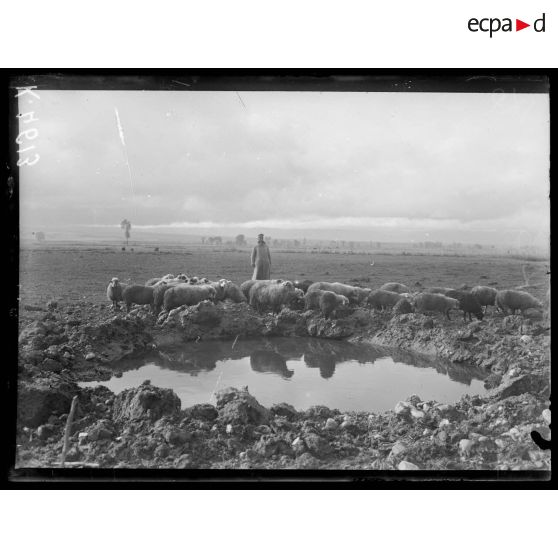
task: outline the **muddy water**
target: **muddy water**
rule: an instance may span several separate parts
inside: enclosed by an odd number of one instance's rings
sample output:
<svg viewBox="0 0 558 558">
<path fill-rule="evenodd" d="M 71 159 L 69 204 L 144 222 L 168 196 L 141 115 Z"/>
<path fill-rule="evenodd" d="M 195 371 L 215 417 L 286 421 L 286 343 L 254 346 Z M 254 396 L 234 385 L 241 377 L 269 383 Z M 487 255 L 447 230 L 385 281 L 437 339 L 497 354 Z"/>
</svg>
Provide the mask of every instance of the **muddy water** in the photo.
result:
<svg viewBox="0 0 558 558">
<path fill-rule="evenodd" d="M 240 340 L 232 347 L 232 342 L 217 342 L 191 343 L 181 349 L 154 354 L 140 361 L 123 362 L 110 380 L 99 382 L 82 382 L 82 386 L 104 385 L 117 393 L 127 388 L 139 386 L 147 378 L 156 386 L 173 389 L 181 399 L 183 408 L 199 403 L 214 402 L 214 391 L 230 386 L 237 387 L 247 386 L 250 392 L 265 406 L 285 401 L 300 410 L 318 404 L 346 411 L 381 411 L 392 409 L 396 403 L 415 393 L 423 399 L 447 403 L 456 401 L 464 394 L 484 394 L 483 379 L 486 374 L 479 369 L 429 359 L 405 352 L 358 346 L 345 342 L 295 338 Z"/>
</svg>

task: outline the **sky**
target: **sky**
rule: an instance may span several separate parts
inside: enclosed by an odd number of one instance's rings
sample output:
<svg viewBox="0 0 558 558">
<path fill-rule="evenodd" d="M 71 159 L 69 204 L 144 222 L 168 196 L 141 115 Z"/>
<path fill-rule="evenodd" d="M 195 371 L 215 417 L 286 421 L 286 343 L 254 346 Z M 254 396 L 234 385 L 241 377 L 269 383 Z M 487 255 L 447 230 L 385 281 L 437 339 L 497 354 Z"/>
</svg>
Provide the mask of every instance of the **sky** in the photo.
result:
<svg viewBox="0 0 558 558">
<path fill-rule="evenodd" d="M 117 225 L 126 217 L 136 229 L 154 230 L 165 227 L 186 231 L 284 231 L 286 237 L 294 231 L 345 231 L 354 239 L 368 239 L 371 230 L 382 231 L 382 238 L 437 239 L 492 241 L 519 235 L 535 243 L 546 244 L 549 232 L 549 103 L 547 94 L 511 94 L 295 92 L 38 91 L 41 98 L 28 107 L 27 95 L 20 100 L 20 111 L 34 109 L 38 137 L 32 141 L 41 159 L 33 166 L 20 166 L 20 221 L 23 228 L 36 228 Z"/>
</svg>

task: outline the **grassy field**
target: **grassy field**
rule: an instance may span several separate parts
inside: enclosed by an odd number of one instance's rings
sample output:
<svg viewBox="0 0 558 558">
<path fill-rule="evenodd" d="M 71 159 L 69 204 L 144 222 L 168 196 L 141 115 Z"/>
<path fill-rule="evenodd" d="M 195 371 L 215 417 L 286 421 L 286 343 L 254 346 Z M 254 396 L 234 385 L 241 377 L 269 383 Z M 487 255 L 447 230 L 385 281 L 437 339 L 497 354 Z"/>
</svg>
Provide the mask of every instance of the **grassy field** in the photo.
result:
<svg viewBox="0 0 558 558">
<path fill-rule="evenodd" d="M 238 283 L 251 278 L 250 251 L 199 245 L 163 246 L 156 252 L 153 246 L 134 246 L 134 252 L 121 250 L 119 246 L 106 246 L 77 243 L 44 244 L 20 249 L 20 296 L 22 304 L 40 304 L 52 299 L 64 302 L 86 301 L 96 303 L 106 303 L 105 293 L 107 284 L 113 276 L 117 276 L 125 283 L 144 283 L 147 279 L 169 273 L 185 273 L 213 279 L 224 277 Z M 430 255 L 319 253 L 287 251 L 272 251 L 272 277 L 288 279 L 304 279 L 345 282 L 375 289 L 389 280 L 407 284 L 412 289 L 431 286 L 458 287 L 464 283 L 469 285 L 490 284 L 499 289 L 516 287 L 525 284 L 523 265 L 527 266 L 530 283 L 547 285 L 550 276 L 545 274 L 549 267 L 549 261 L 525 261 L 515 257 Z M 543 299 L 548 287 L 543 286 L 533 293 Z"/>
</svg>

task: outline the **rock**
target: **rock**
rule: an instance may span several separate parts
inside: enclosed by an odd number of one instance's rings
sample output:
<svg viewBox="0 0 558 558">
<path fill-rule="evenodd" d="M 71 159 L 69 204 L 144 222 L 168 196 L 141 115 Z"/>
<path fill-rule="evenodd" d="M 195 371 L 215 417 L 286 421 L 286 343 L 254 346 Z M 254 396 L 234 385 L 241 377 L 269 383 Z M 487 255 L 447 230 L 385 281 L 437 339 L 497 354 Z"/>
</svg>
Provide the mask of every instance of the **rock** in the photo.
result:
<svg viewBox="0 0 558 558">
<path fill-rule="evenodd" d="M 447 419 L 442 419 L 439 424 L 438 427 L 439 429 L 443 429 L 449 427 L 450 423 L 451 422 Z"/>
<path fill-rule="evenodd" d="M 95 353 L 91 352 L 90 352 L 85 355 L 85 360 L 89 361 L 95 359 L 96 357 Z"/>
<path fill-rule="evenodd" d="M 408 449 L 406 444 L 400 441 L 398 441 L 391 447 L 390 457 L 395 457 L 403 453 Z"/>
<path fill-rule="evenodd" d="M 401 470 L 419 470 L 419 467 L 413 463 L 408 461 L 401 461 L 398 465 L 398 469 Z"/>
<path fill-rule="evenodd" d="M 89 441 L 107 440 L 113 437 L 112 431 L 108 428 L 106 426 L 103 422 L 99 422 L 89 428 L 87 432 Z"/>
<path fill-rule="evenodd" d="M 170 448 L 165 444 L 160 444 L 155 450 L 153 455 L 157 458 L 165 458 L 169 455 L 170 451 Z"/>
<path fill-rule="evenodd" d="M 302 453 L 296 460 L 296 464 L 298 468 L 307 469 L 319 469 L 319 461 L 309 453 Z"/>
<path fill-rule="evenodd" d="M 506 378 L 504 382 L 495 390 L 499 398 L 503 399 L 511 396 L 520 395 L 524 393 L 532 393 L 537 394 L 548 389 L 549 386 L 547 378 L 534 374 L 526 374 L 518 378 Z"/>
<path fill-rule="evenodd" d="M 332 418 L 328 418 L 324 427 L 325 430 L 329 431 L 333 431 L 337 430 L 339 426 L 337 422 L 333 419 Z"/>
<path fill-rule="evenodd" d="M 528 335 L 522 335 L 520 338 L 520 340 L 524 343 L 530 343 L 532 341 L 532 337 Z"/>
<path fill-rule="evenodd" d="M 544 409 L 542 412 L 542 419 L 548 424 L 552 423 L 551 422 L 551 413 L 550 409 Z"/>
<path fill-rule="evenodd" d="M 396 415 L 401 416 L 408 416 L 410 413 L 410 406 L 407 402 L 401 401 L 399 401 L 395 406 L 394 411 Z"/>
<path fill-rule="evenodd" d="M 292 442 L 291 446 L 296 455 L 300 455 L 305 453 L 307 450 L 306 444 L 304 442 L 302 438 L 298 437 Z"/>
<path fill-rule="evenodd" d="M 284 417 L 290 420 L 296 417 L 298 413 L 295 408 L 291 405 L 286 403 L 281 403 L 275 404 L 270 408 L 271 413 L 275 415 Z"/>
<path fill-rule="evenodd" d="M 423 328 L 429 330 L 434 328 L 434 322 L 432 318 L 427 318 L 423 323 Z"/>
<path fill-rule="evenodd" d="M 41 440 L 45 440 L 49 438 L 53 434 L 55 430 L 53 426 L 47 423 L 38 427 L 37 432 L 37 437 Z"/>
<path fill-rule="evenodd" d="M 217 418 L 218 414 L 216 407 L 210 404 L 198 404 L 184 410 L 184 414 L 194 419 L 206 421 L 212 421 Z"/>
<path fill-rule="evenodd" d="M 183 469 L 192 468 L 192 464 L 193 464 L 192 460 L 189 454 L 183 454 L 174 460 L 173 467 L 177 469 Z"/>
<path fill-rule="evenodd" d="M 467 439 L 461 439 L 459 443 L 459 450 L 462 455 L 469 455 L 471 451 L 473 446 L 473 442 L 471 440 Z"/>
<path fill-rule="evenodd" d="M 180 411 L 181 403 L 177 395 L 170 389 L 166 389 L 155 387 L 145 382 L 137 388 L 133 388 L 125 390 L 116 395 L 113 406 L 113 420 L 117 421 L 135 419 L 147 419 L 154 421 L 159 419 L 164 416 L 176 414 Z"/>
<path fill-rule="evenodd" d="M 411 407 L 410 412 L 412 417 L 416 419 L 422 419 L 425 417 L 425 413 L 422 411 L 420 411 L 413 407 Z"/>
<path fill-rule="evenodd" d="M 227 424 L 226 428 L 225 430 L 228 435 L 232 435 L 233 431 L 233 427 L 232 424 Z"/>
<path fill-rule="evenodd" d="M 485 379 L 484 384 L 485 389 L 493 389 L 499 386 L 502 381 L 502 376 L 499 374 L 492 373 Z"/>
<path fill-rule="evenodd" d="M 222 422 L 234 424 L 264 424 L 269 422 L 270 414 L 268 410 L 264 407 L 246 390 L 238 390 L 234 388 L 227 388 L 221 392 L 216 393 L 217 405 L 219 412 L 219 417 Z"/>
<path fill-rule="evenodd" d="M 78 445 L 83 445 L 87 444 L 89 440 L 88 437 L 89 436 L 87 432 L 81 432 L 79 433 L 78 434 Z"/>
<path fill-rule="evenodd" d="M 292 456 L 296 452 L 286 440 L 279 436 L 271 435 L 264 435 L 253 447 L 254 451 L 259 455 L 265 458 L 269 458 L 275 455 L 285 455 Z"/>
<path fill-rule="evenodd" d="M 316 434 L 311 433 L 304 436 L 304 441 L 310 452 L 315 456 L 319 458 L 326 456 L 332 453 L 333 449 L 327 441 L 322 437 Z"/>
<path fill-rule="evenodd" d="M 46 307 L 49 310 L 53 310 L 57 308 L 58 306 L 58 302 L 54 300 L 51 300 L 47 302 Z"/>
<path fill-rule="evenodd" d="M 58 373 L 59 372 L 63 369 L 63 365 L 59 362 L 58 361 L 51 358 L 47 358 L 41 363 L 41 368 L 46 371 Z"/>
<path fill-rule="evenodd" d="M 163 435 L 164 439 L 171 445 L 176 446 L 181 446 L 188 442 L 192 439 L 192 435 L 190 432 L 174 427 L 168 427 L 165 431 Z"/>
</svg>

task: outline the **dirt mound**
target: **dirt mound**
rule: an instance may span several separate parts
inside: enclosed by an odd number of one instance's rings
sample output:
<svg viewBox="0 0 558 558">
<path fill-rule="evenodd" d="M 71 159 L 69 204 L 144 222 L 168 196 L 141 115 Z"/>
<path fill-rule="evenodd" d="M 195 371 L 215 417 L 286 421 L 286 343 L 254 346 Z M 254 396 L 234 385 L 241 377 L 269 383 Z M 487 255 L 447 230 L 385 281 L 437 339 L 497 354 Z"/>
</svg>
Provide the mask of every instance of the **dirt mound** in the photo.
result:
<svg viewBox="0 0 558 558">
<path fill-rule="evenodd" d="M 181 403 L 180 399 L 172 390 L 160 388 L 151 385 L 149 380 L 147 380 L 137 388 L 133 388 L 125 390 L 116 396 L 114 403 L 113 414 L 113 420 L 118 421 L 134 419 L 148 419 L 152 421 L 157 420 L 166 415 L 172 415 L 180 411 Z"/>
<path fill-rule="evenodd" d="M 270 414 L 268 410 L 264 407 L 249 393 L 247 389 L 241 390 L 234 388 L 226 388 L 216 393 L 216 405 L 219 412 L 219 419 L 223 422 L 229 424 L 264 424 L 268 422 Z"/>
</svg>

